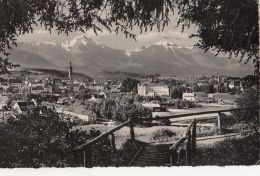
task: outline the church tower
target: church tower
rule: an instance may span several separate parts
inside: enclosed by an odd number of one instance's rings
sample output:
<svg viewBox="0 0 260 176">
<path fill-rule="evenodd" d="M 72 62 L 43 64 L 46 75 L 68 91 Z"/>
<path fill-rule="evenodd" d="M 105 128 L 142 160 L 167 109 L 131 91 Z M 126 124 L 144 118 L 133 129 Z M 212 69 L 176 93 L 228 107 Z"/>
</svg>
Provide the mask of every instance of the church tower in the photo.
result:
<svg viewBox="0 0 260 176">
<path fill-rule="evenodd" d="M 71 81 L 72 78 L 72 72 L 73 74 L 72 64 L 70 60 L 69 71 L 68 76 Z"/>
</svg>

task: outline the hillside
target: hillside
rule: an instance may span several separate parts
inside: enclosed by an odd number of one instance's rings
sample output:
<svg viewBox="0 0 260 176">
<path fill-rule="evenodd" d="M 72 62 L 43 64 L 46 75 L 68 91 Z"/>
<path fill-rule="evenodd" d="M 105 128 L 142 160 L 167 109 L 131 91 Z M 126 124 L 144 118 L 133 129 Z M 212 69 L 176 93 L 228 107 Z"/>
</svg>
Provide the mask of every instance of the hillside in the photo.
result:
<svg viewBox="0 0 260 176">
<path fill-rule="evenodd" d="M 15 78 L 24 80 L 27 76 L 28 77 L 36 79 L 44 79 L 48 77 L 53 77 L 61 79 L 65 79 L 68 78 L 68 72 L 59 70 L 49 69 L 16 69 L 18 70 L 13 70 L 9 76 L 11 78 Z M 89 81 L 93 80 L 91 77 L 82 73 L 73 73 L 73 78 L 80 81 Z M 3 77 L 8 77 L 8 75 L 4 75 Z"/>
</svg>

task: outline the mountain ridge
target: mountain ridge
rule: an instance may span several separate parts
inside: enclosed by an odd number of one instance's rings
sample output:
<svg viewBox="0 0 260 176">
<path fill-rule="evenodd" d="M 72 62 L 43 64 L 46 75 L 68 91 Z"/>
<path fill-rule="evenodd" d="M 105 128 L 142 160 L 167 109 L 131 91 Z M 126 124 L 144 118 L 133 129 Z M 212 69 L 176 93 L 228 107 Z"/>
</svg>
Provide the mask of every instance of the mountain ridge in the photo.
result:
<svg viewBox="0 0 260 176">
<path fill-rule="evenodd" d="M 243 75 L 253 73 L 252 65 L 247 65 L 239 64 L 237 60 L 223 57 L 216 57 L 210 52 L 205 53 L 196 47 L 191 47 L 179 46 L 166 40 L 165 39 L 148 46 L 144 46 L 133 50 L 125 50 L 127 51 L 112 48 L 103 44 L 96 40 L 81 35 L 63 43 L 57 43 L 49 41 L 34 43 L 19 43 L 17 48 L 14 48 L 11 54 L 10 61 L 17 63 L 26 68 L 46 68 L 63 70 L 67 70 L 69 62 L 72 61 L 74 69 L 75 69 L 79 72 L 91 75 L 95 75 L 103 72 L 104 71 L 122 71 L 151 74 L 155 73 L 164 74 L 187 75 L 209 74 L 214 75 L 218 74 L 235 75 Z"/>
</svg>

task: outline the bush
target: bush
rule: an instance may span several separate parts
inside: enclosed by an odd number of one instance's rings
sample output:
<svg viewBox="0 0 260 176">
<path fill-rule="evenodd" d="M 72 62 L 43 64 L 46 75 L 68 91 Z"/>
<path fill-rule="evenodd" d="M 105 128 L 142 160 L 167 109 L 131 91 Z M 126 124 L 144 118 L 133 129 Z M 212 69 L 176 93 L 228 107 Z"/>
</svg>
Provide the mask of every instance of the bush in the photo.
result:
<svg viewBox="0 0 260 176">
<path fill-rule="evenodd" d="M 176 133 L 175 133 L 168 129 L 160 129 L 158 130 L 154 132 L 153 131 L 152 138 L 153 140 L 166 141 L 170 141 L 168 140 L 176 136 Z"/>
<path fill-rule="evenodd" d="M 74 148 L 99 135 L 101 133 L 93 129 L 90 130 L 89 133 L 77 130 L 72 130 L 74 124 L 73 123 L 70 118 L 62 117 L 53 112 L 50 116 L 41 116 L 36 114 L 20 115 L 16 116 L 16 118 L 10 118 L 5 121 L 0 123 L 0 167 L 71 167 L 80 166 L 82 162 L 82 159 L 74 157 Z M 107 148 L 108 141 L 103 141 L 101 145 L 95 146 L 95 151 Z M 92 155 L 98 155 L 103 156 L 103 154 L 97 152 Z"/>
<path fill-rule="evenodd" d="M 168 119 L 162 119 L 158 120 L 158 125 L 161 126 L 170 126 L 171 125 L 171 121 Z"/>
<path fill-rule="evenodd" d="M 195 157 L 193 157 L 193 161 L 194 165 L 200 166 L 201 165 L 216 165 L 220 166 L 231 165 L 252 165 L 256 163 L 259 159 L 259 134 L 252 134 L 252 135 L 242 138 L 239 139 L 235 138 L 231 139 L 227 139 L 214 145 L 215 146 L 203 146 L 198 148 Z"/>
<path fill-rule="evenodd" d="M 251 88 L 252 89 L 245 90 L 245 91 L 240 97 L 235 100 L 239 108 L 254 107 L 259 107 L 259 96 L 256 90 Z M 240 121 L 249 122 L 253 122 L 256 124 L 258 124 L 259 118 L 258 120 L 259 113 L 259 109 L 248 109 L 250 110 L 235 111 L 234 114 Z"/>
<path fill-rule="evenodd" d="M 114 166 L 128 166 L 131 160 L 139 149 L 143 144 L 142 142 L 137 141 L 127 140 L 124 144 L 123 142 L 122 148 L 116 151 L 113 157 L 112 161 Z"/>
</svg>

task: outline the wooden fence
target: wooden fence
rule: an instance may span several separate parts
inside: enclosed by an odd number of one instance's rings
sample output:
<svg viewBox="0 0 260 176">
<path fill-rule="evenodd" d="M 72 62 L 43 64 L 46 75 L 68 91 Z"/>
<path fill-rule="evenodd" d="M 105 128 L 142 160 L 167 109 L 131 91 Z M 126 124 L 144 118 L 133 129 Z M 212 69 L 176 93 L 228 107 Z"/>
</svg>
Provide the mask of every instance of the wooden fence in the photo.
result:
<svg viewBox="0 0 260 176">
<path fill-rule="evenodd" d="M 180 164 L 181 156 L 182 151 L 185 151 L 185 159 L 186 165 L 191 165 L 192 163 L 191 164 L 192 153 L 193 155 L 196 151 L 196 119 L 194 119 L 189 125 L 186 130 L 186 131 L 182 137 L 174 144 L 169 148 L 170 154 L 170 163 L 173 167 L 173 165 L 178 165 Z M 186 144 L 183 146 L 186 148 L 181 148 L 182 144 Z"/>
<path fill-rule="evenodd" d="M 255 109 L 260 107 L 251 107 L 249 108 L 238 108 L 221 110 L 207 111 L 191 113 L 181 114 L 161 117 L 149 118 L 143 118 L 139 119 L 133 118 L 126 121 L 112 129 L 107 132 L 101 134 L 95 138 L 75 148 L 75 151 L 83 153 L 83 167 L 92 167 L 92 148 L 95 143 L 101 140 L 110 136 L 111 152 L 115 149 L 115 137 L 114 133 L 119 130 L 125 126 L 129 126 L 130 130 L 130 140 L 135 141 L 134 125 L 135 123 L 144 122 L 144 121 L 149 122 L 157 120 L 178 118 L 181 117 L 194 116 L 198 115 L 207 114 L 218 113 L 217 122 L 217 128 L 220 133 L 222 129 L 221 120 L 221 113 L 226 112 L 245 110 Z M 185 151 L 185 159 L 186 165 L 192 165 L 191 160 L 192 156 L 196 151 L 196 135 L 197 121 L 196 116 L 188 126 L 183 136 L 174 144 L 169 148 L 170 158 L 170 165 L 176 165 L 180 164 L 180 159 L 182 151 Z"/>
</svg>

